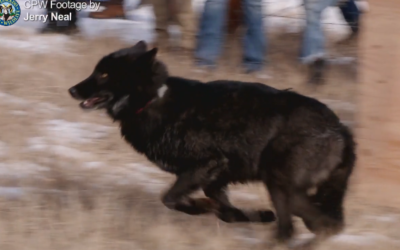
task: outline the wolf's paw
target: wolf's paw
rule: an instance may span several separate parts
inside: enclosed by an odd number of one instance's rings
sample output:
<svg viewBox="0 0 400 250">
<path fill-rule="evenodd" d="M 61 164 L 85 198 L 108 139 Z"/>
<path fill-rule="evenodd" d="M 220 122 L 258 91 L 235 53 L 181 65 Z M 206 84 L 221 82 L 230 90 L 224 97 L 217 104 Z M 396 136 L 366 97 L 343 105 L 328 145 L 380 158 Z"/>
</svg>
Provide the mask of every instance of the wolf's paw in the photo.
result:
<svg viewBox="0 0 400 250">
<path fill-rule="evenodd" d="M 275 214 L 272 211 L 268 210 L 260 210 L 243 211 L 239 209 L 230 207 L 231 208 L 220 208 L 217 213 L 218 218 L 219 218 L 223 221 L 228 223 L 241 222 L 261 222 L 263 223 L 272 222 L 276 220 Z"/>
<path fill-rule="evenodd" d="M 276 221 L 276 217 L 274 213 L 275 212 L 273 212 L 269 210 L 261 210 L 263 211 L 259 211 L 261 222 L 271 222 Z"/>
<path fill-rule="evenodd" d="M 282 225 L 278 225 L 278 228 L 276 234 L 276 240 L 280 243 L 285 243 L 289 242 L 289 241 L 292 237 L 294 233 L 294 230 L 293 225 L 289 224 L 284 226 Z"/>
<path fill-rule="evenodd" d="M 216 202 L 211 199 L 207 198 L 197 198 L 195 199 L 190 199 L 190 204 L 193 206 L 208 212 L 215 211 L 217 208 L 217 206 Z"/>
<path fill-rule="evenodd" d="M 272 222 L 276 220 L 276 217 L 274 213 L 270 210 L 253 210 L 249 211 L 245 211 L 244 213 L 247 217 L 250 222 L 258 222 L 265 223 Z"/>
<path fill-rule="evenodd" d="M 344 226 L 342 222 L 337 220 L 336 220 L 326 217 L 318 219 L 314 221 L 305 223 L 309 230 L 319 236 L 326 237 L 337 234 L 338 233 L 342 230 Z"/>
</svg>

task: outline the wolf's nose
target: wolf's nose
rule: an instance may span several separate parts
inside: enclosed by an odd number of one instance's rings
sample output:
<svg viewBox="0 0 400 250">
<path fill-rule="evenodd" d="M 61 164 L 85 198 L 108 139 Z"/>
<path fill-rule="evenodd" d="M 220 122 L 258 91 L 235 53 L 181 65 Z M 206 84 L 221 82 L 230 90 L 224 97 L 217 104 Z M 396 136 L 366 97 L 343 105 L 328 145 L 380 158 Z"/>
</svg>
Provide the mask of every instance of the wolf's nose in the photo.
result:
<svg viewBox="0 0 400 250">
<path fill-rule="evenodd" d="M 69 92 L 72 97 L 76 97 L 77 93 L 77 91 L 75 87 L 73 87 L 69 89 Z"/>
</svg>

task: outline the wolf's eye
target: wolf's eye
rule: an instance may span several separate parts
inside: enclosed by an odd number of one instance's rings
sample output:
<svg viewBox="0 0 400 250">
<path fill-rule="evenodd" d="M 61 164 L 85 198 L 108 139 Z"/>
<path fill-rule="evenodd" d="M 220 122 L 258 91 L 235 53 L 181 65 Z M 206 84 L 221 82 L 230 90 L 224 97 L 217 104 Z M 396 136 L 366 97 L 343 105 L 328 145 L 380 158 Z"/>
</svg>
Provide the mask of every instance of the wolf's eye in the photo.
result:
<svg viewBox="0 0 400 250">
<path fill-rule="evenodd" d="M 103 73 L 101 76 L 102 80 L 103 79 L 109 76 L 108 75 L 107 73 Z"/>
</svg>

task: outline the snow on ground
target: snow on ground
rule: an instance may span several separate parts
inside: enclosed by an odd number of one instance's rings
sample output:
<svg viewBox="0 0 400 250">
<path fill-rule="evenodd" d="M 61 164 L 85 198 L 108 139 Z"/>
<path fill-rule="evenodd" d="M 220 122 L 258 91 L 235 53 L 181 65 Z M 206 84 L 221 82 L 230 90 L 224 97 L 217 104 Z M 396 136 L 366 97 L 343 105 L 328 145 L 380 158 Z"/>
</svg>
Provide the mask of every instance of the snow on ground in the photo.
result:
<svg viewBox="0 0 400 250">
<path fill-rule="evenodd" d="M 391 223 L 395 223 L 399 221 L 399 215 L 393 214 L 386 214 L 388 215 L 376 216 L 365 216 L 365 218 L 379 222 Z"/>
<path fill-rule="evenodd" d="M 96 124 L 71 122 L 63 120 L 48 120 L 39 125 L 42 136 L 30 138 L 27 141 L 28 150 L 49 152 L 61 157 L 79 159 L 95 159 L 95 157 L 89 153 L 78 150 L 73 147 L 79 144 L 86 144 L 91 143 L 95 140 L 101 139 L 106 137 L 112 128 L 105 126 Z"/>
<path fill-rule="evenodd" d="M 329 238 L 329 241 L 341 245 L 350 245 L 362 247 L 363 246 L 369 246 L 378 245 L 381 243 L 389 243 L 393 245 L 400 246 L 400 240 L 393 239 L 381 234 L 368 232 L 364 233 L 354 234 L 344 232 Z M 315 235 L 310 233 L 305 233 L 294 236 L 295 238 L 291 240 L 289 244 L 291 248 L 299 247 L 304 245 L 315 239 Z"/>
<path fill-rule="evenodd" d="M 368 232 L 370 233 L 362 233 L 357 235 L 355 234 L 349 234 L 343 233 L 335 236 L 330 239 L 332 241 L 337 243 L 348 244 L 359 246 L 377 245 L 381 242 L 389 242 L 392 244 L 400 247 L 400 240 L 395 240 L 381 234 L 374 233 Z"/>
<path fill-rule="evenodd" d="M 43 131 L 48 137 L 53 139 L 55 143 L 60 144 L 78 143 L 80 144 L 85 143 L 89 143 L 96 139 L 101 139 L 108 135 L 108 132 L 114 128 L 107 126 L 100 125 L 98 124 L 88 123 L 74 122 L 70 122 L 63 120 L 50 120 L 43 123 Z"/>
<path fill-rule="evenodd" d="M 29 162 L 25 162 L 21 161 L 23 162 L 4 163 L 0 163 L 0 176 L 4 177 L 15 178 L 20 178 L 27 177 L 40 174 L 40 172 L 47 171 L 51 170 L 47 167 L 43 166 L 33 163 Z"/>
<path fill-rule="evenodd" d="M 13 104 L 19 107 L 24 108 L 35 107 L 34 111 L 40 113 L 47 113 L 45 114 L 54 113 L 61 113 L 65 110 L 53 104 L 45 102 L 39 102 L 26 100 L 22 98 L 6 93 L 0 91 L 0 103 L 9 104 Z M 15 110 L 9 111 L 17 115 L 23 115 L 27 113 L 25 111 Z"/>
<path fill-rule="evenodd" d="M 25 100 L 22 98 L 17 97 L 3 92 L 0 92 L 0 101 L 4 103 L 14 104 L 24 106 L 29 104 L 29 101 Z"/>
<path fill-rule="evenodd" d="M 36 36 L 29 33 L 22 38 L 20 37 L 16 38 L 7 36 L 2 36 L 2 44 L 3 48 L 11 48 L 15 49 L 24 50 L 28 52 L 38 54 L 49 53 L 53 53 L 62 54 L 68 56 L 75 56 L 77 55 L 68 51 L 68 45 L 72 43 L 71 39 L 65 36 L 49 36 L 44 39 L 40 36 Z"/>
</svg>

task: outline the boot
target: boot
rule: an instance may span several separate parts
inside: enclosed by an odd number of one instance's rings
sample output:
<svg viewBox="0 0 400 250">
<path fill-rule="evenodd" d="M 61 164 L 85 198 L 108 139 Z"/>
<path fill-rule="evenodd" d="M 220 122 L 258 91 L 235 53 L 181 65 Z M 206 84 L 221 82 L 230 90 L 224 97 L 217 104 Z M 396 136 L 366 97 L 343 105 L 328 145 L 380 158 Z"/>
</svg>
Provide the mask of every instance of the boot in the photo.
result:
<svg viewBox="0 0 400 250">
<path fill-rule="evenodd" d="M 110 2 L 104 4 L 105 7 L 107 8 L 100 12 L 91 12 L 89 15 L 90 18 L 99 19 L 104 19 L 121 18 L 125 19 L 125 14 L 122 1 L 115 0 L 111 0 Z"/>
<path fill-rule="evenodd" d="M 310 84 L 320 85 L 324 83 L 324 78 L 327 68 L 327 63 L 325 59 L 320 58 L 320 59 L 315 60 L 314 62 L 310 64 L 309 69 L 310 70 L 309 81 Z"/>
</svg>

